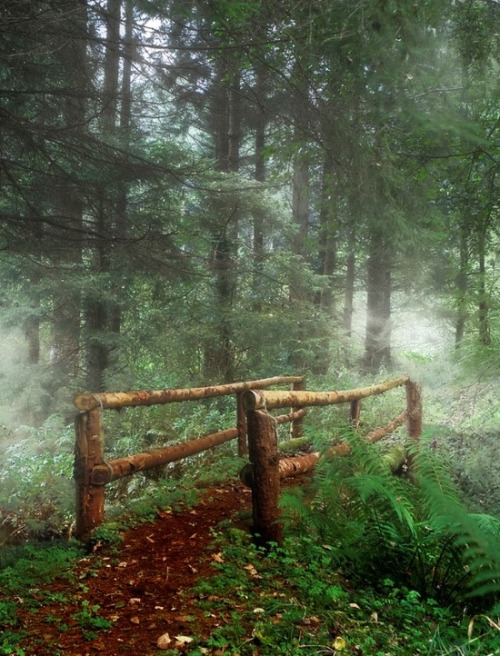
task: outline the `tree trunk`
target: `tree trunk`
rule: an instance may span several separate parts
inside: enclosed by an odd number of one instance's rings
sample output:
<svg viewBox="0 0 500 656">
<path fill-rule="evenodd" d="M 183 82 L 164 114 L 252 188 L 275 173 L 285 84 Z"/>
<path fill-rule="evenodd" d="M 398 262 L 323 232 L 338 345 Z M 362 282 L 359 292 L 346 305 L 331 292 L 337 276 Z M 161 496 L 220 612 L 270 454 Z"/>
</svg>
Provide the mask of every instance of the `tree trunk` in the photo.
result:
<svg viewBox="0 0 500 656">
<path fill-rule="evenodd" d="M 459 257 L 459 269 L 456 279 L 457 297 L 456 299 L 457 305 L 455 331 L 455 348 L 459 349 L 462 343 L 464 336 L 467 317 L 468 272 L 469 260 L 468 231 L 465 219 L 463 217 L 460 228 Z"/>
<path fill-rule="evenodd" d="M 336 250 L 336 218 L 334 214 L 334 202 L 333 198 L 334 188 L 334 165 L 332 157 L 328 153 L 325 157 L 323 165 L 323 177 L 321 195 L 319 256 L 320 260 L 320 272 L 326 279 L 327 283 L 321 294 L 321 300 L 320 305 L 327 317 L 331 317 L 333 308 L 333 282 L 332 277 L 334 273 L 336 266 L 337 255 Z"/>
<path fill-rule="evenodd" d="M 93 270 L 97 275 L 98 284 L 92 294 L 88 295 L 86 301 L 86 322 L 88 346 L 87 351 L 86 388 L 93 391 L 101 391 L 106 387 L 105 375 L 110 363 L 110 355 L 112 348 L 109 337 L 112 318 L 112 310 L 109 298 L 109 286 L 107 280 L 112 269 L 111 254 L 111 243 L 115 236 L 115 199 L 109 199 L 107 186 L 103 183 L 98 190 L 98 206 L 95 227 L 97 236 L 95 241 Z M 102 103 L 101 112 L 101 130 L 104 138 L 113 138 L 117 129 L 120 56 L 120 34 L 121 0 L 108 0 L 106 15 L 106 48 L 104 62 Z"/>
<path fill-rule="evenodd" d="M 391 264 L 392 256 L 387 242 L 387 238 L 380 230 L 376 229 L 372 232 L 370 239 L 367 272 L 367 316 L 365 345 L 364 366 L 370 373 L 376 373 L 383 366 L 390 366 L 391 362 Z"/>
<path fill-rule="evenodd" d="M 491 338 L 489 316 L 489 303 L 486 282 L 486 241 L 485 230 L 481 225 L 479 229 L 478 242 L 479 276 L 478 283 L 478 310 L 479 332 L 479 339 L 482 346 L 490 346 L 491 342 Z"/>
<path fill-rule="evenodd" d="M 61 267 L 62 274 L 58 277 L 58 286 L 53 295 L 52 305 L 50 357 L 53 373 L 50 388 L 51 395 L 59 388 L 74 384 L 80 368 L 81 295 L 77 276 L 81 275 L 82 259 L 82 243 L 84 200 L 78 172 L 59 166 L 53 194 L 55 201 L 55 212 L 64 222 L 68 234 L 64 246 L 56 255 L 56 266 Z M 68 32 L 61 36 L 61 45 L 56 54 L 58 61 L 67 78 L 68 94 L 63 98 L 61 109 L 66 137 L 76 147 L 86 138 L 86 111 L 89 94 L 86 42 L 85 38 L 88 32 L 86 7 L 84 3 L 75 9 L 74 3 L 66 1 L 63 5 L 68 17 Z"/>
<path fill-rule="evenodd" d="M 221 379 L 227 381 L 234 381 L 235 373 L 233 323 L 232 312 L 236 294 L 236 268 L 238 231 L 240 210 L 237 196 L 228 193 L 222 197 L 214 199 L 212 210 L 213 214 L 214 229 L 212 234 L 213 246 L 211 265 L 214 278 L 215 301 L 215 334 L 211 336 L 205 347 L 205 376 L 206 380 Z M 226 77 L 230 70 L 229 64 L 220 58 L 218 65 L 218 76 L 216 83 L 212 122 L 215 128 L 215 150 L 217 169 L 223 173 L 236 173 L 239 168 L 239 149 L 241 137 L 240 78 L 239 72 L 233 73 L 231 84 L 227 87 Z"/>
<path fill-rule="evenodd" d="M 356 253 L 357 249 L 356 238 L 356 220 L 359 215 L 359 203 L 353 199 L 354 193 L 359 193 L 359 189 L 351 194 L 351 200 L 349 208 L 349 215 L 347 225 L 347 242 L 346 246 L 347 250 L 345 283 L 344 284 L 344 302 L 342 326 L 344 335 L 349 339 L 352 335 L 352 324 L 354 309 L 354 291 L 356 271 Z"/>
<path fill-rule="evenodd" d="M 265 108 L 266 98 L 266 70 L 263 65 L 259 65 L 256 71 L 256 96 L 258 105 L 256 110 L 257 114 L 255 138 L 255 178 L 257 182 L 264 183 L 266 178 L 264 150 L 266 143 L 266 135 L 265 135 L 267 120 Z M 252 283 L 253 293 L 253 310 L 258 313 L 261 309 L 261 295 L 262 269 L 264 257 L 264 225 L 265 217 L 263 213 L 263 209 L 260 205 L 254 209 L 253 220 L 253 279 Z"/>
</svg>

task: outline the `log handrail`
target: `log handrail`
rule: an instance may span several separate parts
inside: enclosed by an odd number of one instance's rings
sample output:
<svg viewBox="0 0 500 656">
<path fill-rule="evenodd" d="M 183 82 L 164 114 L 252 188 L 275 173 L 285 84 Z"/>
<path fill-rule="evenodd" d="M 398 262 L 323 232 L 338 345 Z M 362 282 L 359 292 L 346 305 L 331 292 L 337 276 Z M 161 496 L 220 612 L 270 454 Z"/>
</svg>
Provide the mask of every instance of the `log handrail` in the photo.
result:
<svg viewBox="0 0 500 656">
<path fill-rule="evenodd" d="M 176 402 L 191 401 L 230 395 L 249 390 L 264 388 L 272 385 L 302 382 L 304 378 L 300 376 L 287 376 L 285 377 L 273 377 L 259 380 L 222 385 L 183 389 L 177 388 L 158 390 L 151 390 L 120 392 L 96 393 L 88 393 L 76 396 L 74 400 L 74 405 L 78 410 L 87 411 L 97 408 L 106 409 L 117 409 L 136 406 L 146 406 Z"/>
<path fill-rule="evenodd" d="M 419 440 L 422 427 L 422 408 L 420 387 L 406 376 L 400 376 L 376 385 L 352 390 L 321 392 L 294 390 L 290 392 L 262 391 L 248 391 L 243 394 L 243 403 L 247 411 L 248 439 L 251 462 L 243 468 L 239 478 L 252 488 L 254 530 L 263 542 L 280 542 L 282 534 L 282 528 L 280 523 L 275 481 L 295 475 L 308 472 L 315 468 L 321 454 L 317 452 L 280 460 L 277 455 L 276 420 L 268 411 L 272 409 L 288 406 L 294 407 L 325 406 L 351 402 L 350 417 L 354 428 L 358 429 L 361 406 L 360 399 L 380 394 L 404 385 L 406 389 L 406 408 L 396 417 L 384 426 L 373 430 L 364 436 L 370 444 L 378 441 L 407 421 L 408 435 L 415 441 Z M 351 446 L 344 442 L 331 447 L 325 452 L 330 456 L 349 455 Z M 262 437 L 264 433 L 268 445 L 262 453 Z M 267 490 L 266 481 L 270 482 Z"/>
<path fill-rule="evenodd" d="M 401 376 L 376 385 L 351 390 L 318 392 L 310 391 L 265 391 L 259 390 L 255 391 L 249 390 L 243 394 L 243 402 L 246 410 L 267 409 L 267 410 L 285 407 L 324 406 L 355 401 L 372 396 L 381 394 L 396 387 L 404 385 L 409 381 L 409 377 Z"/>
<path fill-rule="evenodd" d="M 290 423 L 292 437 L 300 436 L 302 419 L 308 406 L 324 406 L 351 402 L 350 414 L 353 425 L 359 425 L 360 399 L 380 394 L 399 386 L 406 386 L 407 409 L 386 426 L 365 435 L 367 441 L 376 442 L 407 419 L 409 435 L 417 441 L 421 433 L 422 413 L 419 387 L 406 376 L 401 376 L 376 385 L 352 390 L 321 392 L 305 391 L 303 376 L 283 376 L 207 387 L 86 394 L 78 395 L 73 402 L 78 410 L 75 451 L 76 511 L 76 536 L 85 541 L 89 540 L 93 531 L 104 519 L 104 489 L 106 484 L 116 479 L 187 457 L 238 437 L 238 455 L 246 455 L 248 446 L 252 463 L 257 466 L 252 468 L 252 494 L 254 510 L 255 528 L 265 540 L 280 541 L 281 529 L 278 524 L 279 513 L 277 509 L 276 480 L 300 472 L 311 471 L 320 456 L 316 453 L 278 462 L 276 455 L 276 425 Z M 137 406 L 147 406 L 220 397 L 228 395 L 236 395 L 236 427 L 177 444 L 105 462 L 104 456 L 104 434 L 102 418 L 103 410 Z M 350 452 L 347 444 L 340 444 L 329 449 L 332 454 L 339 455 Z M 266 491 L 266 481 L 273 480 L 272 508 L 266 506 L 269 501 Z M 290 413 L 272 417 L 267 410 L 290 407 Z M 280 384 L 292 384 L 291 391 L 268 390 L 264 388 Z M 269 440 L 273 443 L 269 450 Z"/>
<path fill-rule="evenodd" d="M 76 484 L 76 522 L 75 535 L 84 541 L 88 541 L 93 531 L 104 519 L 105 485 L 120 478 L 191 456 L 229 441 L 238 437 L 238 454 L 242 456 L 248 454 L 247 441 L 246 416 L 242 402 L 242 393 L 254 389 L 260 389 L 279 384 L 288 384 L 301 387 L 304 376 L 277 376 L 258 380 L 239 382 L 229 384 L 194 388 L 82 394 L 74 398 L 74 405 L 79 411 L 76 420 L 76 433 L 74 475 Z M 236 427 L 177 444 L 108 461 L 104 457 L 104 433 L 102 416 L 103 410 L 137 406 L 147 406 L 220 397 L 236 394 Z M 289 423 L 293 426 L 299 425 L 306 410 L 299 410 L 277 418 L 278 423 Z"/>
</svg>

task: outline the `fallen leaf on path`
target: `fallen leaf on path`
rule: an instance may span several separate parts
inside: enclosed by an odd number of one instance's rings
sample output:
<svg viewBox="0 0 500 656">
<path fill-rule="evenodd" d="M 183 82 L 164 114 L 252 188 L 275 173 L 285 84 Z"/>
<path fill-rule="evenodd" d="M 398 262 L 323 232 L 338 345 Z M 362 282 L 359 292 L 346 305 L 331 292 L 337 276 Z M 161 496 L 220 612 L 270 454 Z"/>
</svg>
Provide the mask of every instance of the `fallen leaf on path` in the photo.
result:
<svg viewBox="0 0 500 656">
<path fill-rule="evenodd" d="M 168 633 L 165 633 L 158 638 L 157 642 L 157 646 L 161 649 L 165 649 L 169 646 L 172 641 Z"/>
<path fill-rule="evenodd" d="M 346 644 L 345 640 L 341 637 L 336 637 L 332 645 L 335 651 L 340 651 L 346 648 Z"/>
</svg>

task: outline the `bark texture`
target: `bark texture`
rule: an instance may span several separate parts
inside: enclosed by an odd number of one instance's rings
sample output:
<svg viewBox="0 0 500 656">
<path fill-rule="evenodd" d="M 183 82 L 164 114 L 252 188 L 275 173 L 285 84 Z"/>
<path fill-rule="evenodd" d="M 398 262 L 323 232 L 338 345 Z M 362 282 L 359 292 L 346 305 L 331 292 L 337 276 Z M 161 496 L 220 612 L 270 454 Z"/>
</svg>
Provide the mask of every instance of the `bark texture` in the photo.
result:
<svg viewBox="0 0 500 656">
<path fill-rule="evenodd" d="M 260 410 L 248 413 L 249 452 L 253 470 L 252 494 L 254 531 L 259 542 L 266 544 L 273 542 L 281 544 L 283 537 L 282 526 L 279 522 L 280 514 L 278 503 L 280 488 L 280 478 L 278 468 L 278 449 L 276 431 L 276 423 L 273 417 Z"/>
<path fill-rule="evenodd" d="M 131 456 L 110 461 L 94 467 L 91 474 L 91 480 L 94 485 L 103 485 L 109 482 L 135 473 L 135 472 L 149 469 L 182 459 L 214 447 L 236 438 L 238 434 L 237 428 L 232 428 L 193 440 L 156 450 L 135 454 Z"/>
<path fill-rule="evenodd" d="M 224 385 L 182 389 L 150 390 L 107 393 L 85 394 L 77 396 L 74 400 L 75 407 L 80 410 L 89 410 L 97 407 L 115 409 L 133 406 L 145 406 L 175 402 L 217 397 L 278 384 L 286 384 L 300 381 L 302 377 L 292 377 L 275 377 L 253 381 L 235 383 Z"/>
<path fill-rule="evenodd" d="M 103 435 L 101 411 L 97 409 L 79 414 L 77 418 L 77 438 L 75 449 L 74 475 L 76 486 L 76 526 L 75 533 L 76 537 L 85 542 L 90 539 L 93 529 L 103 522 L 104 516 L 104 488 L 93 484 L 91 478 L 91 472 L 94 467 L 103 465 Z"/>
<path fill-rule="evenodd" d="M 350 390 L 325 392 L 301 391 L 249 391 L 244 394 L 244 401 L 247 411 L 265 407 L 269 410 L 275 408 L 290 407 L 320 406 L 338 404 L 357 400 L 371 396 L 381 394 L 393 388 L 404 385 L 409 379 L 405 375 L 372 386 Z"/>
</svg>

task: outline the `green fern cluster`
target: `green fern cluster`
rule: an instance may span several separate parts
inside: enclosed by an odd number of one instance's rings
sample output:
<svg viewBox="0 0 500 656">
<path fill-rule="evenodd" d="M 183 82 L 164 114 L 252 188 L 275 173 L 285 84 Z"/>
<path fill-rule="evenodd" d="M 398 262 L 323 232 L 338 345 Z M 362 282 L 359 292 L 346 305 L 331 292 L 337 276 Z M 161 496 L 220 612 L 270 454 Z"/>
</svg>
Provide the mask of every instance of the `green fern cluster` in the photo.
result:
<svg viewBox="0 0 500 656">
<path fill-rule="evenodd" d="M 375 586 L 387 576 L 398 584 L 416 590 L 425 597 L 432 597 L 443 603 L 463 601 L 467 597 L 474 597 L 476 605 L 491 607 L 500 592 L 500 521 L 492 516 L 472 514 L 464 506 L 443 461 L 438 459 L 432 451 L 424 447 L 411 453 L 412 473 L 407 476 L 394 476 L 389 470 L 377 447 L 352 434 L 348 438 L 352 454 L 348 457 L 324 457 L 318 466 L 312 488 L 287 491 L 282 498 L 283 515 L 290 531 L 306 532 L 330 548 L 339 567 L 350 577 Z"/>
</svg>

